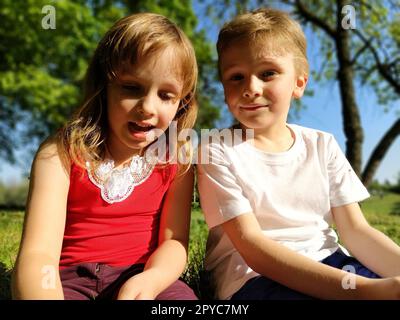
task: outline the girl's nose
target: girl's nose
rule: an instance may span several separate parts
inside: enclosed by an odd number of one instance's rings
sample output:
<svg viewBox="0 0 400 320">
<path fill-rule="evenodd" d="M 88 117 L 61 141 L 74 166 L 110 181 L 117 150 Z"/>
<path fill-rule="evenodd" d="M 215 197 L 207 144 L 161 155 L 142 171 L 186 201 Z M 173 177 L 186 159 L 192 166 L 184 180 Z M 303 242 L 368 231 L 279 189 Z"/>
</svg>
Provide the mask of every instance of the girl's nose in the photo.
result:
<svg viewBox="0 0 400 320">
<path fill-rule="evenodd" d="M 148 93 L 147 95 L 142 98 L 142 104 L 141 102 L 138 106 L 138 112 L 143 115 L 147 117 L 146 118 L 153 116 L 155 113 L 156 107 L 155 109 L 156 100 L 153 93 Z"/>
<path fill-rule="evenodd" d="M 258 97 L 262 95 L 263 89 L 262 85 L 257 77 L 253 76 L 252 76 L 246 84 L 246 85 L 243 92 L 243 97 L 248 98 L 254 98 Z"/>
</svg>

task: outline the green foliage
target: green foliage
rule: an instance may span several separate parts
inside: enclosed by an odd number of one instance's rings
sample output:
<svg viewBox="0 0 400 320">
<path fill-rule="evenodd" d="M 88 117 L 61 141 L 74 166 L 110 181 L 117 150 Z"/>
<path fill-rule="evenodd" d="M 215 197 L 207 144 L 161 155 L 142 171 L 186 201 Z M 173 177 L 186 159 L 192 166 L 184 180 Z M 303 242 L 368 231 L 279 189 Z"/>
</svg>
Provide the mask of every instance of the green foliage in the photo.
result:
<svg viewBox="0 0 400 320">
<path fill-rule="evenodd" d="M 100 37 L 111 25 L 113 21 L 122 16 L 122 10 L 114 8 L 105 14 L 99 13 L 98 17 L 94 17 L 92 9 L 80 1 L 65 1 L 29 0 L 24 2 L 8 0 L 3 0 L 0 12 L 0 57 L 0 113 L 1 117 L 0 132 L 0 143 L 3 147 L 0 151 L 0 157 L 12 160 L 15 147 L 28 143 L 32 143 L 35 137 L 41 139 L 63 124 L 72 111 L 77 106 L 80 96 L 80 90 L 81 82 L 89 60 Z M 56 29 L 42 29 L 42 20 L 45 16 L 41 8 L 46 5 L 53 5 L 56 10 Z"/>
<path fill-rule="evenodd" d="M 17 184 L 5 184 L 0 181 L 0 207 L 17 208 L 21 208 L 25 207 L 28 191 L 29 187 L 28 182 L 20 182 Z"/>
<path fill-rule="evenodd" d="M 205 36 L 205 31 L 197 31 L 197 18 L 193 11 L 190 1 L 168 1 L 164 0 L 142 1 L 118 1 L 82 0 L 78 1 L 66 0 L 51 1 L 47 0 L 31 0 L 23 1 L 3 0 L 0 12 L 0 84 L 0 157 L 13 162 L 15 148 L 30 145 L 37 139 L 41 140 L 61 126 L 80 102 L 82 81 L 89 61 L 99 40 L 114 22 L 123 16 L 130 13 L 148 11 L 162 14 L 174 21 L 185 31 L 193 42 L 200 67 L 199 96 L 200 112 L 199 123 L 205 126 L 213 126 L 214 121 L 220 116 L 209 89 L 216 77 L 211 46 Z M 56 11 L 56 29 L 42 29 L 42 21 L 46 13 L 41 13 L 44 5 L 53 5 Z"/>
</svg>

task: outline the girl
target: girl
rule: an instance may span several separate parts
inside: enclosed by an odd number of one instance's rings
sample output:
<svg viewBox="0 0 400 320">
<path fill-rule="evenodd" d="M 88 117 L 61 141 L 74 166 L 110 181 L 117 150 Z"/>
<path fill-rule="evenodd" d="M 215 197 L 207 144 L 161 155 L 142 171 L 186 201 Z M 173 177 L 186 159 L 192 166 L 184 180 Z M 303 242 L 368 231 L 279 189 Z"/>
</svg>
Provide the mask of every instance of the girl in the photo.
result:
<svg viewBox="0 0 400 320">
<path fill-rule="evenodd" d="M 239 123 L 240 129 L 228 131 L 242 139 L 241 130 L 251 130 L 254 136 L 242 141 L 236 137 L 229 141 L 212 137 L 214 142 L 203 145 L 201 151 L 210 156 L 212 162 L 200 164 L 198 181 L 201 203 L 210 231 L 208 240 L 205 265 L 212 273 L 215 281 L 217 297 L 221 299 L 390 299 L 400 299 L 400 247 L 383 234 L 371 227 L 365 219 L 357 203 L 370 196 L 341 151 L 333 136 L 322 131 L 286 124 L 292 98 L 301 98 L 307 84 L 308 64 L 306 56 L 306 39 L 299 25 L 284 12 L 270 9 L 261 9 L 237 17 L 220 30 L 217 44 L 220 74 L 228 107 Z M 331 225 L 335 223 L 342 242 L 355 257 L 349 256 L 338 243 L 338 238 Z"/>
<path fill-rule="evenodd" d="M 123 18 L 112 27 L 100 42 L 90 63 L 86 77 L 84 102 L 75 115 L 56 135 L 41 145 L 32 165 L 30 189 L 23 235 L 12 281 L 13 297 L 17 299 L 196 299 L 192 290 L 178 279 L 186 265 L 193 176 L 190 167 L 176 164 L 171 153 L 166 155 L 168 162 L 161 165 L 157 158 L 163 156 L 148 148 L 154 140 L 160 140 L 163 133 L 168 134 L 169 124 L 174 121 L 179 131 L 193 126 L 197 113 L 197 106 L 194 98 L 197 75 L 197 67 L 194 50 L 188 39 L 178 27 L 163 16 L 149 13 L 140 13 Z M 191 146 L 178 141 L 178 147 L 190 151 Z"/>
</svg>

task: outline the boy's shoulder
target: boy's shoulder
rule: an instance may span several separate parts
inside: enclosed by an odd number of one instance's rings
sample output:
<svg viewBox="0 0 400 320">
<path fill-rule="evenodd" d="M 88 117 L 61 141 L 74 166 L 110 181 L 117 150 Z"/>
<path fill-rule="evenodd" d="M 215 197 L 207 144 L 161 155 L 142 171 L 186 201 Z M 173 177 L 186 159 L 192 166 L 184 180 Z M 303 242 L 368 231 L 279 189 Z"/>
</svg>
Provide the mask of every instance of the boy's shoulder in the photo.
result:
<svg viewBox="0 0 400 320">
<path fill-rule="evenodd" d="M 211 156 L 215 160 L 219 159 L 222 162 L 230 161 L 233 155 L 242 153 L 241 145 L 245 142 L 242 136 L 241 129 L 233 127 L 218 129 L 216 128 L 212 129 L 202 130 L 201 135 L 201 140 L 197 148 L 198 159 L 199 163 L 203 163 L 203 160 Z"/>
<path fill-rule="evenodd" d="M 228 127 L 230 128 L 225 128 L 219 129 L 215 128 L 211 129 L 203 129 L 201 132 L 201 145 L 208 145 L 214 147 L 218 146 L 222 147 L 226 146 L 230 146 L 234 143 L 232 142 L 238 139 L 239 138 L 234 136 L 239 134 L 238 133 L 238 132 L 234 130 L 234 127 Z"/>
<path fill-rule="evenodd" d="M 330 133 L 322 130 L 306 127 L 294 124 L 290 124 L 289 126 L 299 134 L 300 134 L 305 141 L 309 140 L 317 142 L 328 142 L 335 139 L 333 135 L 333 134 Z"/>
</svg>

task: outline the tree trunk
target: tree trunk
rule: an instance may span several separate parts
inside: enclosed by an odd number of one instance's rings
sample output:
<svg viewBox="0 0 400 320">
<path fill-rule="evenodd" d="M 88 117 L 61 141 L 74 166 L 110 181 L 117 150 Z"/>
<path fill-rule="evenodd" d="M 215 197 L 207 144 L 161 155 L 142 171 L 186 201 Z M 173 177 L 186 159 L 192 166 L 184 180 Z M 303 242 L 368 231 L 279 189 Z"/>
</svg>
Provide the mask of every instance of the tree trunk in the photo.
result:
<svg viewBox="0 0 400 320">
<path fill-rule="evenodd" d="M 382 138 L 375 148 L 371 155 L 365 168 L 362 175 L 362 181 L 366 187 L 371 183 L 376 171 L 385 155 L 388 150 L 394 141 L 400 134 L 400 119 L 398 119 L 386 133 Z"/>
<path fill-rule="evenodd" d="M 362 154 L 363 132 L 361 124 L 360 117 L 355 97 L 355 89 L 353 83 L 353 67 L 351 63 L 350 46 L 350 30 L 343 29 L 341 23 L 343 17 L 341 11 L 346 2 L 342 0 L 337 0 L 337 26 L 335 42 L 337 50 L 336 51 L 339 66 L 338 75 L 338 79 L 342 104 L 343 124 L 346 137 L 346 156 L 357 175 L 361 176 Z"/>
</svg>

